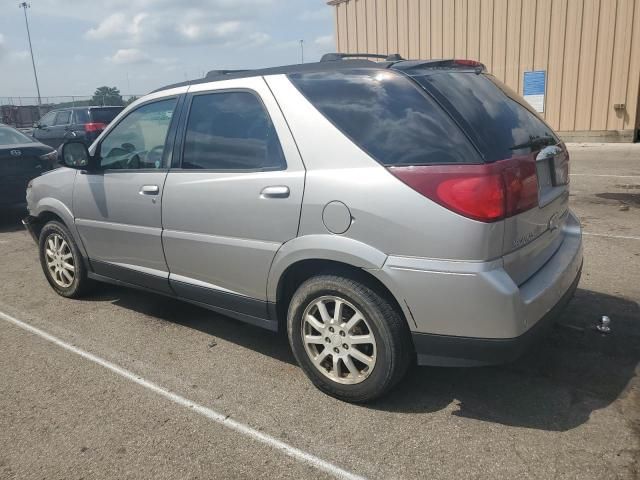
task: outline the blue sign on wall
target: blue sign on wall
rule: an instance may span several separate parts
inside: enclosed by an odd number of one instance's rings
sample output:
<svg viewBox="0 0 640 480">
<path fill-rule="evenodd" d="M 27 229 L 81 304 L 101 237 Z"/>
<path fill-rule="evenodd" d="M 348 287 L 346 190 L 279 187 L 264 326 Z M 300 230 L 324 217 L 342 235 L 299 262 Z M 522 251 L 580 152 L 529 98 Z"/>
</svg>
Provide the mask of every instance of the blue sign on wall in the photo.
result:
<svg viewBox="0 0 640 480">
<path fill-rule="evenodd" d="M 523 83 L 525 100 L 538 112 L 544 112 L 545 95 L 546 85 L 546 71 L 529 71 L 524 73 L 524 79 Z"/>
</svg>

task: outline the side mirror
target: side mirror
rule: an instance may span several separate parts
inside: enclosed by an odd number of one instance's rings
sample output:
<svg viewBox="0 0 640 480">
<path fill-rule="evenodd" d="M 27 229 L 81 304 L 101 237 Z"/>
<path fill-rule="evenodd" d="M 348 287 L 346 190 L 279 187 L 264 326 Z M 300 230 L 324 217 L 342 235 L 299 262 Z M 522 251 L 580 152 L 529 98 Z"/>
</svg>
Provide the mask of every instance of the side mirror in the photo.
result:
<svg viewBox="0 0 640 480">
<path fill-rule="evenodd" d="M 62 164 L 70 168 L 79 169 L 88 169 L 91 165 L 91 157 L 85 142 L 75 140 L 71 140 L 62 144 L 62 150 L 61 154 L 62 160 Z"/>
<path fill-rule="evenodd" d="M 38 129 L 42 127 L 40 126 L 42 126 L 40 122 L 34 122 L 33 124 L 33 128 Z"/>
</svg>

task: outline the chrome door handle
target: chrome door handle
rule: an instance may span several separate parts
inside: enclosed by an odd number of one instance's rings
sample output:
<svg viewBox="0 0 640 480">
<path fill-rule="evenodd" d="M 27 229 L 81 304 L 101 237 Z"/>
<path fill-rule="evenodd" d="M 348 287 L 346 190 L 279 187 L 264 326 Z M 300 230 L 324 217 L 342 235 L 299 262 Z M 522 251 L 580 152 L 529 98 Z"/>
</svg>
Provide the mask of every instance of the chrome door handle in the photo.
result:
<svg viewBox="0 0 640 480">
<path fill-rule="evenodd" d="M 268 186 L 263 188 L 260 194 L 260 198 L 288 198 L 290 194 L 289 186 Z"/>
<path fill-rule="evenodd" d="M 139 194 L 142 195 L 158 195 L 159 191 L 159 187 L 156 185 L 143 185 L 140 189 Z"/>
</svg>

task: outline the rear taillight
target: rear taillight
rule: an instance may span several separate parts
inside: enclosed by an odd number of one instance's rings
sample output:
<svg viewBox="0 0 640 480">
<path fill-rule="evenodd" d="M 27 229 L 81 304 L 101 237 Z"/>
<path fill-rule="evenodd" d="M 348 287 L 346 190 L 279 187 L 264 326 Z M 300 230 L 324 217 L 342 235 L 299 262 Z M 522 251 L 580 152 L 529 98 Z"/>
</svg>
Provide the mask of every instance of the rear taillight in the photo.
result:
<svg viewBox="0 0 640 480">
<path fill-rule="evenodd" d="M 99 132 L 105 129 L 106 125 L 105 123 L 97 122 L 93 122 L 91 123 L 85 123 L 84 128 L 85 132 Z"/>
<path fill-rule="evenodd" d="M 531 156 L 524 156 L 482 165 L 447 165 L 390 167 L 389 171 L 409 186 L 428 198 L 453 211 L 469 218 L 484 222 L 494 222 L 517 214 L 538 206 L 538 188 L 535 159 Z"/>
<path fill-rule="evenodd" d="M 471 67 L 480 67 L 484 69 L 486 67 L 481 62 L 473 60 L 467 59 L 454 59 L 453 62 L 456 65 Z"/>
</svg>

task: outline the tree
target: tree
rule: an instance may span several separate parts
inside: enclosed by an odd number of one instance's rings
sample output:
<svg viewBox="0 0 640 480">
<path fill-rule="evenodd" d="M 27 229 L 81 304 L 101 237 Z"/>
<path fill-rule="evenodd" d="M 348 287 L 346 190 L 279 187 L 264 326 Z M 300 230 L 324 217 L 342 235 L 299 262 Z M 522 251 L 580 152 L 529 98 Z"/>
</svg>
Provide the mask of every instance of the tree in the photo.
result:
<svg viewBox="0 0 640 480">
<path fill-rule="evenodd" d="M 92 98 L 93 105 L 106 105 L 121 106 L 125 104 L 118 88 L 114 87 L 102 86 L 97 88 Z"/>
</svg>

